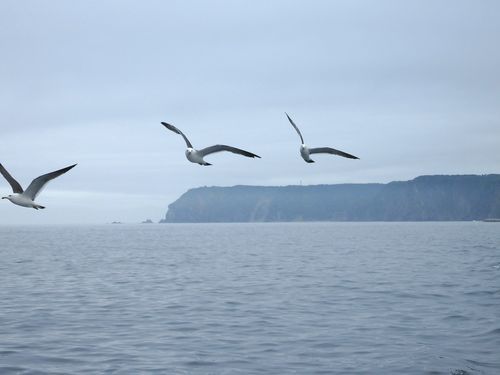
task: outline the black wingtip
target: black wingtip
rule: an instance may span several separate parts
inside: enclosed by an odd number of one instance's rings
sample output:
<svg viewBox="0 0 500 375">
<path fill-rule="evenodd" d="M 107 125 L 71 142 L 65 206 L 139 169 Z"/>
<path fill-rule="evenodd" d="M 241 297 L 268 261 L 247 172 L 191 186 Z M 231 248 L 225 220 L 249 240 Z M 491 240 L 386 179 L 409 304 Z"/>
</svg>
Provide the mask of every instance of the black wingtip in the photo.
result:
<svg viewBox="0 0 500 375">
<path fill-rule="evenodd" d="M 70 170 L 76 166 L 77 166 L 77 162 L 76 164 L 71 165 L 62 169 L 62 171 L 66 172 Z"/>
<path fill-rule="evenodd" d="M 241 155 L 251 158 L 262 158 L 259 155 L 251 153 L 252 152 L 247 152 Z"/>
<path fill-rule="evenodd" d="M 72 164 L 74 165 L 71 165 L 67 167 L 62 169 L 64 172 L 67 172 L 72 169 L 76 166 L 78 165 L 76 164 Z"/>
<path fill-rule="evenodd" d="M 171 124 L 165 122 L 161 122 L 161 124 L 167 128 L 167 129 L 172 131 L 178 134 L 181 134 L 180 131 Z"/>
</svg>

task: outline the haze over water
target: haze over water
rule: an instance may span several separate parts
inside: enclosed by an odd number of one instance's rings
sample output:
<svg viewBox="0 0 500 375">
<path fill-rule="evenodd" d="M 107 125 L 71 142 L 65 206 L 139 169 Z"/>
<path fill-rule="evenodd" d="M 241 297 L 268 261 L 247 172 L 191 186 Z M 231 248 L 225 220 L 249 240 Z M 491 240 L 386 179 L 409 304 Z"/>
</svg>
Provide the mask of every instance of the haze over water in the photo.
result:
<svg viewBox="0 0 500 375">
<path fill-rule="evenodd" d="M 257 374 L 360 374 L 500 374 L 500 227 L 496 223 L 464 223 L 347 223 L 144 225 L 0 227 L 0 373 L 40 374 L 85 373 Z"/>
</svg>

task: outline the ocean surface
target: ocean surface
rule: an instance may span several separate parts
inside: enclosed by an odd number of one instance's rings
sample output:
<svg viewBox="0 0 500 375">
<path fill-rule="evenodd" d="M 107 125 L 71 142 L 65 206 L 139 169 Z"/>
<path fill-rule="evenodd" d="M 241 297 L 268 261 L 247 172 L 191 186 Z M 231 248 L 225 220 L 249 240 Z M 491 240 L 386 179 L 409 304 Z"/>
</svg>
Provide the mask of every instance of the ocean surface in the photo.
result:
<svg viewBox="0 0 500 375">
<path fill-rule="evenodd" d="M 309 223 L 271 224 L 196 224 L 0 227 L 0 374 L 141 374 L 481 374 L 500 374 L 500 223 L 469 222 L 465 223 Z"/>
</svg>

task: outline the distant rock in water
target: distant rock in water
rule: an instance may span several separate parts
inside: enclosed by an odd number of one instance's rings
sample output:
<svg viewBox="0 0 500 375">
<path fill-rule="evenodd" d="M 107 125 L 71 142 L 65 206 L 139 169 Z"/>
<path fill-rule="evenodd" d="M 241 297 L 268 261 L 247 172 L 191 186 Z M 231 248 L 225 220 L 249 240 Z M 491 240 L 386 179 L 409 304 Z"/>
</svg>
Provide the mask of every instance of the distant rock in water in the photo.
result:
<svg viewBox="0 0 500 375">
<path fill-rule="evenodd" d="M 486 175 L 422 176 L 409 181 L 380 184 L 351 184 L 269 187 L 259 186 L 203 187 L 189 190 L 169 206 L 163 223 L 184 222 L 262 222 L 285 221 L 450 221 L 481 220 L 500 217 L 500 174 Z"/>
<path fill-rule="evenodd" d="M 141 222 L 141 224 L 153 224 L 153 221 L 151 219 L 147 219 L 147 220 Z"/>
</svg>

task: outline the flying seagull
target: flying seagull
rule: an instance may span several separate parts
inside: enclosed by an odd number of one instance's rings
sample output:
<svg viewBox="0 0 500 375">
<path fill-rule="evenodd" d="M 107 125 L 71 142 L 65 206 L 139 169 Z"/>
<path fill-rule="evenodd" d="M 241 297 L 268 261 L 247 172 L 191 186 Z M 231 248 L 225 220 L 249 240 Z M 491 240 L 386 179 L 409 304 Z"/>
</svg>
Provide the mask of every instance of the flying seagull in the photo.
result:
<svg viewBox="0 0 500 375">
<path fill-rule="evenodd" d="M 195 163 L 206 166 L 213 165 L 204 161 L 204 157 L 210 154 L 219 152 L 226 151 L 252 158 L 260 158 L 260 156 L 247 151 L 230 146 L 220 144 L 208 147 L 198 150 L 194 149 L 192 145 L 188 139 L 179 129 L 172 125 L 165 122 L 161 122 L 166 128 L 182 136 L 186 142 L 187 148 L 185 152 L 187 158 L 190 162 Z"/>
<path fill-rule="evenodd" d="M 314 160 L 310 159 L 310 154 L 316 154 L 323 153 L 332 154 L 352 159 L 360 159 L 357 157 L 342 151 L 329 147 L 309 148 L 305 145 L 303 137 L 300 131 L 297 126 L 286 112 L 285 113 L 292 126 L 294 127 L 300 138 L 302 143 L 300 149 L 300 153 L 303 159 L 308 163 L 314 163 Z"/>
<path fill-rule="evenodd" d="M 14 179 L 4 167 L 0 163 L 0 172 L 9 183 L 11 185 L 14 194 L 1 198 L 4 199 L 8 199 L 13 203 L 20 206 L 33 208 L 37 210 L 40 209 L 44 209 L 45 207 L 37 204 L 34 201 L 37 196 L 42 190 L 48 182 L 65 173 L 77 165 L 75 164 L 59 170 L 42 175 L 34 179 L 25 191 L 23 189 L 19 183 Z"/>
</svg>

